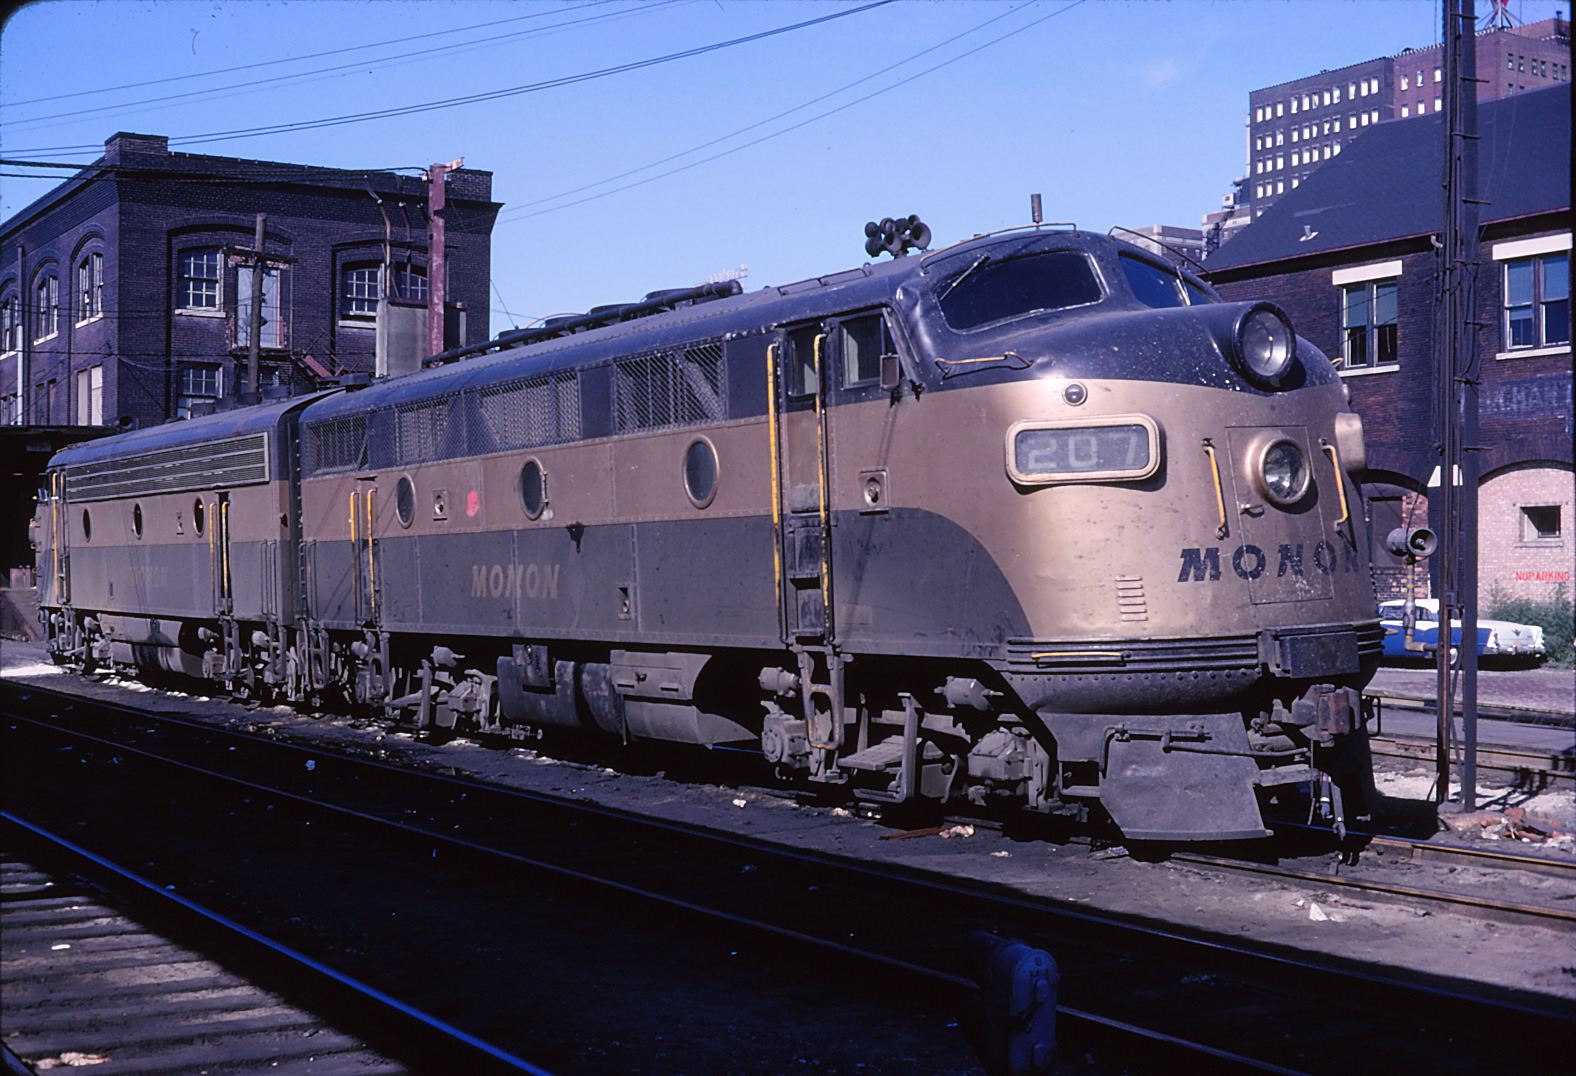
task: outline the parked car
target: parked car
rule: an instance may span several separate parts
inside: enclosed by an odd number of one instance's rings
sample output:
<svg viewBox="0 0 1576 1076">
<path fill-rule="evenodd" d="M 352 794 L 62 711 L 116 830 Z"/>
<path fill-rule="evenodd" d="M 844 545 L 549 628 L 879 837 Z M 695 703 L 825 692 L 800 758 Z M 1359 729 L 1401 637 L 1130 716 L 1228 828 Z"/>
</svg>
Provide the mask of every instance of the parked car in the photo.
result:
<svg viewBox="0 0 1576 1076">
<path fill-rule="evenodd" d="M 1540 660 L 1547 654 L 1542 627 L 1480 617 L 1478 621 L 1478 653 L 1483 656 Z M 1381 602 L 1379 609 L 1382 624 L 1385 629 L 1384 651 L 1385 657 L 1398 658 L 1427 656 L 1423 653 L 1407 651 L 1404 647 L 1403 612 L 1404 600 Z M 1431 598 L 1415 599 L 1416 615 L 1414 637 L 1417 641 L 1432 644 L 1438 641 L 1439 615 L 1439 600 Z M 1457 648 L 1461 642 L 1461 622 L 1455 619 L 1451 627 L 1451 645 Z"/>
</svg>

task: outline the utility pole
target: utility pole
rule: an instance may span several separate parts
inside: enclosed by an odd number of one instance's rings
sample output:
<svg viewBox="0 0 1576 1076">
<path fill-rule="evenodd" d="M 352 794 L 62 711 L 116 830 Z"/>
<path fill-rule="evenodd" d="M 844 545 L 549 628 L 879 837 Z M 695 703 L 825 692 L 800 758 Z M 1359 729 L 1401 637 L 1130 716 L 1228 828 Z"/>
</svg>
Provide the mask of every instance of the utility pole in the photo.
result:
<svg viewBox="0 0 1576 1076">
<path fill-rule="evenodd" d="M 266 215 L 256 214 L 254 242 L 250 250 L 236 252 L 231 261 L 239 266 L 252 269 L 248 329 L 248 353 L 245 395 L 254 400 L 258 398 L 264 291 L 266 272 L 264 257 Z"/>
<path fill-rule="evenodd" d="M 1436 254 L 1436 422 L 1439 457 L 1438 511 L 1440 608 L 1437 659 L 1438 721 L 1436 802 L 1448 798 L 1448 746 L 1455 706 L 1450 664 L 1451 626 L 1460 614 L 1461 638 L 1458 654 L 1462 693 L 1463 757 L 1461 779 L 1463 811 L 1475 810 L 1477 714 L 1478 529 L 1478 426 L 1480 371 L 1476 344 L 1479 247 L 1478 151 L 1475 0 L 1443 0 L 1443 226 Z"/>
<path fill-rule="evenodd" d="M 450 171 L 463 167 L 463 157 L 447 163 L 430 165 L 428 176 L 429 187 L 428 198 L 429 234 L 428 263 L 428 355 L 435 355 L 445 350 L 446 274 L 445 250 L 446 176 Z"/>
</svg>

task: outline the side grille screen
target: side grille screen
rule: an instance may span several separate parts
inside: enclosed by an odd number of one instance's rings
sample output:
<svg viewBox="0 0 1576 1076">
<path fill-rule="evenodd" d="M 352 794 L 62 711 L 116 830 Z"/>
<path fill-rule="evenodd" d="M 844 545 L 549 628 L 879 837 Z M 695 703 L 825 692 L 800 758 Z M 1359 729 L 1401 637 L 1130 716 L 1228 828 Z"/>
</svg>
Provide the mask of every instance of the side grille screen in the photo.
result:
<svg viewBox="0 0 1576 1076">
<path fill-rule="evenodd" d="M 367 462 L 367 416 L 363 414 L 332 419 L 306 425 L 304 433 L 304 469 L 309 473 L 365 467 Z"/>
<path fill-rule="evenodd" d="M 84 501 L 143 496 L 202 489 L 243 486 L 267 482 L 270 475 L 267 433 L 256 434 L 159 450 L 129 457 L 68 468 L 66 475 L 66 495 L 71 500 Z"/>
<path fill-rule="evenodd" d="M 576 441 L 581 436 L 579 383 L 576 376 L 572 373 L 534 379 L 485 390 L 478 394 L 480 415 L 497 451 Z"/>
<path fill-rule="evenodd" d="M 721 344 L 706 344 L 680 352 L 652 354 L 622 361 L 615 366 L 615 428 L 621 432 L 696 424 L 724 419 L 727 413 L 725 370 Z"/>
<path fill-rule="evenodd" d="M 416 463 L 442 459 L 449 455 L 445 450 L 449 443 L 450 403 L 446 397 L 435 402 L 401 406 L 396 409 L 396 458 L 399 463 Z"/>
</svg>

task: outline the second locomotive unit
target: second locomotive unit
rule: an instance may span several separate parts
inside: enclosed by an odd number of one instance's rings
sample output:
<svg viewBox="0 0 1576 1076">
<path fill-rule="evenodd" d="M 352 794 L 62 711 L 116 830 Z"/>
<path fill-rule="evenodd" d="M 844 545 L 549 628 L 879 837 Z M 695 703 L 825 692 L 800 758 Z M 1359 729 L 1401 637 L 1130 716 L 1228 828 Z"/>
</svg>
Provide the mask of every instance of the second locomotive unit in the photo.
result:
<svg viewBox="0 0 1576 1076">
<path fill-rule="evenodd" d="M 419 726 L 505 733 L 565 727 L 618 739 L 756 746 L 786 778 L 840 786 L 869 803 L 962 800 L 1045 811 L 1103 811 L 1129 839 L 1173 841 L 1264 836 L 1260 794 L 1311 782 L 1337 822 L 1368 766 L 1359 699 L 1381 649 L 1358 490 L 1363 434 L 1332 365 L 1269 303 L 1223 303 L 1202 282 L 1127 242 L 1084 232 L 1037 229 L 980 237 L 934 252 L 741 295 L 736 284 L 660 293 L 447 355 L 416 374 L 108 438 L 59 453 L 41 512 L 41 597 L 52 651 L 65 664 L 169 669 L 219 682 L 235 693 L 299 700 L 337 698 Z"/>
</svg>

